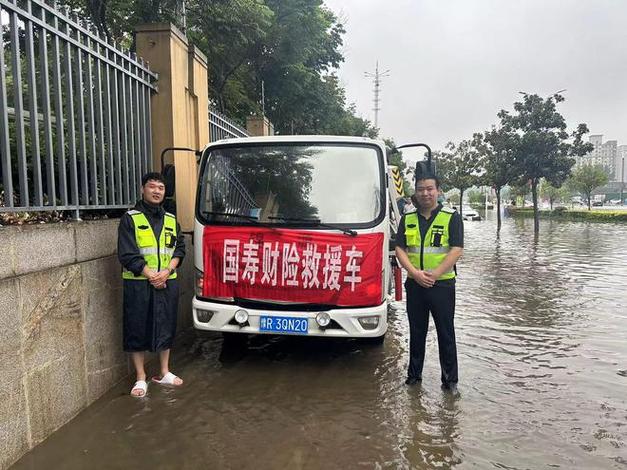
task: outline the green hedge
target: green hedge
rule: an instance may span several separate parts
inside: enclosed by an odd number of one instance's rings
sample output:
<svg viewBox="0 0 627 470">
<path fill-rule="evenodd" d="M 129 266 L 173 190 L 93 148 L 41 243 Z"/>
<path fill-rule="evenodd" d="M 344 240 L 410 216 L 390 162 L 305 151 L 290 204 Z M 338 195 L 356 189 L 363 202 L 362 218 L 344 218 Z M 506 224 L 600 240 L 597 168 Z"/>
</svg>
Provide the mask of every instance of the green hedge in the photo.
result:
<svg viewBox="0 0 627 470">
<path fill-rule="evenodd" d="M 559 207 L 553 211 L 543 209 L 539 211 L 541 218 L 551 218 L 569 220 L 599 221 L 603 222 L 607 221 L 612 222 L 627 222 L 627 210 L 620 211 L 616 210 L 583 210 L 579 209 L 571 210 Z M 510 207 L 507 209 L 512 216 L 529 217 L 533 217 L 533 208 L 514 208 Z"/>
</svg>

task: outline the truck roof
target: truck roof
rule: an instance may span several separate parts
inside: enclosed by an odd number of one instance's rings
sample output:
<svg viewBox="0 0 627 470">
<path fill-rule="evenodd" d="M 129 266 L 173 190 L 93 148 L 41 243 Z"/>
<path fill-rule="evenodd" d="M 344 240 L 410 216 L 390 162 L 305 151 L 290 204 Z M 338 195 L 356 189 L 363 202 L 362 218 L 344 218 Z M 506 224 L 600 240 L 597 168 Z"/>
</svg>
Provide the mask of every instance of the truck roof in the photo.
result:
<svg viewBox="0 0 627 470">
<path fill-rule="evenodd" d="M 214 146 L 223 145 L 253 144 L 260 143 L 298 143 L 302 142 L 313 143 L 352 143 L 376 145 L 385 148 L 385 143 L 381 140 L 377 140 L 364 137 L 344 136 L 318 135 L 284 135 L 280 136 L 250 137 L 239 138 L 223 139 L 207 144 L 203 150 Z"/>
</svg>

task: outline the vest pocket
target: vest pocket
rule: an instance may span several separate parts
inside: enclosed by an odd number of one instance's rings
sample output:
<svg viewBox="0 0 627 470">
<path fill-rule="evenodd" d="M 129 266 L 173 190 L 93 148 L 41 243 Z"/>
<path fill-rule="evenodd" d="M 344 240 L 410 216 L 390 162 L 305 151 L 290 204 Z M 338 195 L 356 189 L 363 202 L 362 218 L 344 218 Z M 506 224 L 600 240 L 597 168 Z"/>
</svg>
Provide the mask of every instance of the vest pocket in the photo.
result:
<svg viewBox="0 0 627 470">
<path fill-rule="evenodd" d="M 409 246 L 415 246 L 419 244 L 418 239 L 417 232 L 413 231 L 407 232 L 407 230 L 405 235 L 406 239 L 406 245 Z"/>
<path fill-rule="evenodd" d="M 150 247 L 153 245 L 151 236 L 149 233 L 145 233 L 145 234 L 141 232 L 137 234 L 137 240 L 139 249 L 140 248 Z"/>
</svg>

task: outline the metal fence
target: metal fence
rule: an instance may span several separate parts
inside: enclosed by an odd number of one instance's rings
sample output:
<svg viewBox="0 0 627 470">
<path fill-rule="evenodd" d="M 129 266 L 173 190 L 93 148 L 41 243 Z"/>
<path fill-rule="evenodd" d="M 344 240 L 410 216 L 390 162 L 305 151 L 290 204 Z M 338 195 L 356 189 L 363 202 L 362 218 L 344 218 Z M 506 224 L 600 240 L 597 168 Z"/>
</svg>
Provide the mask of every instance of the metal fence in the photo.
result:
<svg viewBox="0 0 627 470">
<path fill-rule="evenodd" d="M 209 121 L 210 143 L 219 140 L 240 137 L 249 137 L 250 135 L 247 131 L 238 125 L 233 121 L 210 107 L 209 110 Z"/>
<path fill-rule="evenodd" d="M 40 0 L 0 0 L 1 37 L 0 60 L 0 181 L 4 202 L 0 206 L 0 212 L 19 211 L 75 210 L 77 217 L 81 209 L 127 208 L 138 197 L 142 174 L 151 168 L 151 153 L 150 93 L 155 90 L 156 74 L 152 73 L 142 59 L 110 43 L 95 30 L 66 9 L 61 9 Z"/>
</svg>

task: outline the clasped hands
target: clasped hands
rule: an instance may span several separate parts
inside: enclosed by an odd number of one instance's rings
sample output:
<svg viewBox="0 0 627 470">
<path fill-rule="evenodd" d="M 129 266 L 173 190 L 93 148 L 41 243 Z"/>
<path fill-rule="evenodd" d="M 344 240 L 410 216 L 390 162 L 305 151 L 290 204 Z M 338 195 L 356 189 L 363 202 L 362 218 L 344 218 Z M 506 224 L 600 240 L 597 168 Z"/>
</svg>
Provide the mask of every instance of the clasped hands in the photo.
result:
<svg viewBox="0 0 627 470">
<path fill-rule="evenodd" d="M 419 285 L 425 288 L 432 288 L 439 276 L 440 275 L 432 271 L 426 271 L 414 269 L 410 272 L 408 272 L 408 276 L 415 280 Z"/>
<path fill-rule="evenodd" d="M 166 286 L 166 281 L 170 275 L 170 271 L 168 269 L 164 269 L 157 272 L 147 267 L 144 267 L 143 273 L 147 278 L 153 287 L 157 289 L 164 289 Z"/>
</svg>

